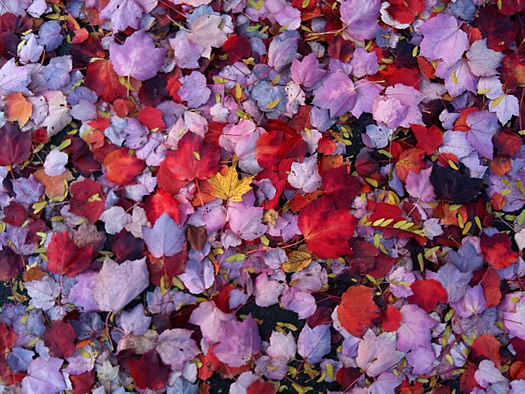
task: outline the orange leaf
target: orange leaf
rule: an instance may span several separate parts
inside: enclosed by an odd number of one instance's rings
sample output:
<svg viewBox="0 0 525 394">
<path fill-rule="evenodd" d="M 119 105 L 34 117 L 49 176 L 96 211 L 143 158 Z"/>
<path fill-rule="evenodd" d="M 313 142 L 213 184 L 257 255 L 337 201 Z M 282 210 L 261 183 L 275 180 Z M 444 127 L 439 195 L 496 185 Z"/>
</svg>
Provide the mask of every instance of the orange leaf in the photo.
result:
<svg viewBox="0 0 525 394">
<path fill-rule="evenodd" d="M 71 172 L 68 170 L 61 175 L 57 176 L 49 176 L 46 174 L 44 169 L 39 169 L 33 173 L 36 179 L 44 186 L 45 194 L 50 198 L 63 196 L 66 190 L 67 184 L 65 181 L 69 181 L 73 178 Z"/>
<path fill-rule="evenodd" d="M 7 106 L 7 120 L 11 122 L 18 121 L 20 127 L 24 126 L 32 115 L 33 108 L 31 103 L 19 92 L 15 92 L 8 95 L 4 100 Z"/>
<path fill-rule="evenodd" d="M 357 285 L 349 288 L 342 296 L 341 304 L 338 309 L 338 317 L 341 324 L 350 334 L 360 337 L 364 334 L 366 328 L 372 326 L 381 316 L 380 309 L 373 300 L 374 293 L 374 289 L 361 285 Z"/>
<path fill-rule="evenodd" d="M 397 176 L 405 183 L 410 170 L 417 173 L 425 168 L 425 163 L 423 159 L 424 152 L 422 150 L 415 148 L 402 152 L 398 161 L 395 166 L 395 171 Z"/>
</svg>

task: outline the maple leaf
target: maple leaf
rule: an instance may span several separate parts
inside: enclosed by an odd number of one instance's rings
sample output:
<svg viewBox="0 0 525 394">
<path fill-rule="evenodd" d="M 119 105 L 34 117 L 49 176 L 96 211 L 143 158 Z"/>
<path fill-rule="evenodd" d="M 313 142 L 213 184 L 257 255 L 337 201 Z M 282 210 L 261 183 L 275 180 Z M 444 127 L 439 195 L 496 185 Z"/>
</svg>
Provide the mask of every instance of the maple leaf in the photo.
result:
<svg viewBox="0 0 525 394">
<path fill-rule="evenodd" d="M 127 89 L 124 85 L 120 83 L 119 77 L 113 68 L 112 62 L 109 60 L 105 60 L 97 60 L 89 64 L 86 73 L 86 77 L 84 83 L 84 85 L 98 94 L 101 99 L 111 103 L 117 99 L 126 97 L 128 93 Z"/>
<path fill-rule="evenodd" d="M 424 280 L 417 280 L 410 285 L 414 295 L 408 298 L 409 302 L 416 304 L 429 313 L 436 307 L 438 303 L 446 303 L 448 299 L 447 293 L 439 281 L 432 279 L 428 279 Z"/>
<path fill-rule="evenodd" d="M 511 249 L 511 239 L 505 234 L 499 233 L 489 236 L 483 232 L 480 237 L 480 244 L 482 253 L 485 260 L 490 265 L 496 269 L 503 269 L 513 264 L 519 257 L 518 253 Z"/>
<path fill-rule="evenodd" d="M 164 364 L 160 361 L 159 356 L 155 349 L 145 352 L 139 359 L 134 358 L 129 360 L 129 366 L 131 375 L 135 381 L 136 386 L 140 389 L 144 390 L 148 389 L 155 390 L 160 390 L 166 386 L 170 372 L 170 367 Z"/>
<path fill-rule="evenodd" d="M 493 361 L 500 368 L 501 357 L 500 353 L 501 343 L 492 335 L 485 334 L 475 339 L 472 345 L 472 350 L 471 355 L 472 360 L 478 363 L 484 359 L 488 359 Z"/>
<path fill-rule="evenodd" d="M 163 131 L 165 127 L 164 122 L 162 118 L 164 114 L 158 109 L 154 107 L 147 107 L 140 110 L 139 113 L 138 120 L 147 127 L 151 130 L 156 129 L 159 131 Z"/>
<path fill-rule="evenodd" d="M 17 121 L 20 127 L 23 127 L 27 122 L 31 116 L 33 112 L 33 105 L 19 92 L 14 92 L 5 97 L 4 101 L 5 101 L 7 108 L 7 120 L 11 122 Z"/>
<path fill-rule="evenodd" d="M 144 161 L 136 157 L 130 156 L 128 148 L 123 148 L 114 151 L 107 155 L 103 163 L 107 170 L 106 177 L 112 182 L 122 185 L 127 185 L 134 181 L 135 177 L 146 167 Z"/>
<path fill-rule="evenodd" d="M 76 348 L 74 343 L 77 336 L 75 331 L 69 323 L 59 320 L 53 322 L 52 326 L 44 334 L 42 338 L 54 357 L 69 357 L 72 355 Z"/>
<path fill-rule="evenodd" d="M 308 252 L 298 251 L 292 251 L 288 256 L 288 260 L 282 264 L 282 268 L 284 272 L 289 273 L 298 272 L 303 270 L 307 268 L 312 260 L 312 256 Z"/>
<path fill-rule="evenodd" d="M 433 125 L 429 128 L 420 125 L 412 124 L 410 126 L 416 137 L 417 141 L 417 148 L 421 149 L 425 154 L 430 155 L 434 153 L 437 148 L 441 145 L 443 141 L 442 132 L 437 126 Z"/>
<path fill-rule="evenodd" d="M 17 277 L 24 267 L 24 260 L 22 256 L 16 253 L 9 247 L 4 247 L 0 252 L 0 281 L 6 282 L 13 278 Z"/>
<path fill-rule="evenodd" d="M 335 209 L 333 204 L 328 198 L 322 198 L 312 202 L 300 212 L 298 220 L 298 226 L 305 239 L 308 248 L 316 255 L 321 258 L 336 258 L 350 253 L 350 249 L 348 241 L 353 236 L 355 219 L 347 210 L 341 209 Z"/>
<path fill-rule="evenodd" d="M 182 218 L 183 216 L 179 210 L 179 202 L 173 198 L 171 194 L 164 190 L 160 189 L 155 192 L 157 193 L 151 195 L 147 198 L 145 203 L 144 208 L 146 212 L 147 218 L 150 223 L 154 224 L 159 217 L 165 212 L 180 225 L 182 224 Z"/>
<path fill-rule="evenodd" d="M 61 233 L 53 233 L 51 240 L 48 246 L 47 254 L 48 258 L 48 265 L 47 267 L 49 271 L 58 274 L 63 274 L 69 277 L 73 277 L 87 269 L 91 264 L 93 257 L 93 244 L 82 248 L 78 248 L 74 241 L 69 238 L 68 232 L 63 232 Z"/>
<path fill-rule="evenodd" d="M 31 132 L 22 132 L 14 125 L 10 123 L 5 123 L 5 125 L 0 128 L 0 165 L 4 166 L 23 163 L 31 154 Z"/>
<path fill-rule="evenodd" d="M 362 285 L 351 286 L 342 296 L 341 303 L 338 308 L 338 317 L 341 324 L 350 334 L 360 337 L 364 334 L 367 328 L 372 326 L 381 316 L 380 309 L 373 300 L 374 294 L 373 289 Z"/>
<path fill-rule="evenodd" d="M 95 223 L 100 217 L 104 211 L 105 205 L 105 197 L 102 191 L 102 188 L 100 184 L 90 179 L 85 179 L 85 180 L 72 184 L 70 188 L 70 193 L 72 197 L 70 201 L 70 211 L 76 215 L 88 218 L 90 223 Z"/>
<path fill-rule="evenodd" d="M 235 167 L 228 167 L 225 175 L 223 175 L 219 172 L 207 180 L 214 187 L 212 194 L 218 198 L 235 202 L 241 202 L 243 195 L 252 189 L 250 185 L 254 176 L 238 179 L 238 172 Z"/>
<path fill-rule="evenodd" d="M 166 165 L 166 168 L 175 179 L 183 181 L 191 181 L 195 179 L 206 179 L 218 172 L 220 168 L 218 163 L 220 156 L 220 151 L 217 145 L 210 143 L 206 143 L 196 134 L 188 132 L 182 138 L 179 142 L 177 151 L 170 151 L 166 153 L 166 157 L 162 164 Z"/>
</svg>

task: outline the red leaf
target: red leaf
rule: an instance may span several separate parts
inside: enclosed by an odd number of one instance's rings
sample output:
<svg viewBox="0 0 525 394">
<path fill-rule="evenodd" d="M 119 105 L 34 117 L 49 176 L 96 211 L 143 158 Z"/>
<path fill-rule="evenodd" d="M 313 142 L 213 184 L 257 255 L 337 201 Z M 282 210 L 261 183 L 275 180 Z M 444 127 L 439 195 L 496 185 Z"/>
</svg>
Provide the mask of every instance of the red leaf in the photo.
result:
<svg viewBox="0 0 525 394">
<path fill-rule="evenodd" d="M 156 286 L 160 286 L 161 279 L 164 275 L 166 286 L 169 287 L 174 277 L 184 273 L 187 260 L 187 248 L 185 245 L 182 251 L 172 256 L 159 259 L 156 259 L 150 256 L 148 267 L 151 282 Z"/>
<path fill-rule="evenodd" d="M 14 125 L 12 123 L 6 122 L 4 126 L 0 128 L 0 165 L 5 166 L 22 163 L 29 158 L 32 149 L 32 140 L 31 132 L 22 132 Z"/>
<path fill-rule="evenodd" d="M 417 148 L 421 149 L 425 154 L 430 155 L 434 153 L 437 148 L 441 145 L 443 141 L 442 134 L 441 130 L 437 126 L 433 125 L 429 128 L 420 125 L 410 124 L 411 128 L 417 140 Z"/>
<path fill-rule="evenodd" d="M 281 161 L 288 158 L 292 158 L 302 160 L 306 152 L 306 143 L 295 130 L 288 127 L 286 123 L 274 120 L 267 123 L 266 128 L 269 132 L 261 135 L 257 141 L 256 146 L 256 160 L 261 167 L 271 170 L 278 170 Z"/>
<path fill-rule="evenodd" d="M 205 180 L 215 174 L 220 170 L 219 161 L 220 155 L 220 151 L 217 145 L 208 143 L 204 143 L 202 139 L 194 133 L 188 132 L 182 138 L 179 142 L 177 151 L 170 151 L 166 153 L 166 157 L 162 164 L 164 164 L 171 174 L 176 180 L 189 182 L 195 179 Z"/>
<path fill-rule="evenodd" d="M 144 354 L 138 359 L 129 359 L 129 366 L 131 375 L 135 381 L 136 386 L 142 390 L 144 390 L 148 388 L 152 390 L 160 390 L 166 386 L 170 372 L 170 367 L 162 364 L 155 349 L 153 349 Z"/>
<path fill-rule="evenodd" d="M 221 363 L 219 359 L 215 355 L 212 350 L 212 349 L 218 345 L 212 345 L 208 350 L 206 355 L 199 354 L 198 357 L 202 364 L 198 371 L 198 377 L 202 380 L 206 380 L 210 378 L 216 370 L 220 367 Z"/>
<path fill-rule="evenodd" d="M 484 334 L 473 341 L 472 348 L 471 357 L 474 362 L 478 363 L 483 360 L 486 359 L 492 360 L 496 365 L 499 369 L 501 362 L 501 358 L 500 351 L 501 343 L 494 337 L 488 334 Z"/>
<path fill-rule="evenodd" d="M 516 133 L 509 129 L 505 129 L 495 134 L 493 138 L 493 142 L 496 149 L 499 155 L 503 155 L 513 157 L 519 153 L 522 143 L 521 137 Z"/>
<path fill-rule="evenodd" d="M 245 35 L 241 35 L 233 34 L 228 39 L 223 45 L 223 49 L 228 53 L 228 59 L 232 64 L 244 58 L 249 58 L 251 54 L 251 48 L 249 40 Z"/>
<path fill-rule="evenodd" d="M 25 209 L 20 203 L 13 201 L 6 207 L 5 207 L 3 211 L 5 216 L 2 221 L 15 226 L 20 226 L 24 222 L 26 218 L 26 214 Z"/>
<path fill-rule="evenodd" d="M 180 77 L 176 75 L 168 79 L 168 80 L 166 88 L 169 93 L 172 97 L 177 103 L 182 103 L 183 100 L 180 97 L 177 93 L 180 88 L 181 86 L 182 88 L 182 83 L 179 78 Z"/>
<path fill-rule="evenodd" d="M 23 256 L 18 254 L 13 251 L 10 247 L 4 246 L 3 250 L 0 251 L 0 281 L 6 282 L 13 278 L 17 277 L 24 267 L 24 261 Z"/>
<path fill-rule="evenodd" d="M 341 368 L 337 371 L 336 376 L 336 380 L 341 386 L 344 392 L 349 391 L 352 386 L 357 382 L 362 375 L 358 368 L 352 368 L 348 367 L 346 368 Z"/>
<path fill-rule="evenodd" d="M 78 248 L 73 240 L 70 239 L 67 232 L 62 233 L 53 233 L 47 250 L 48 262 L 48 266 L 47 267 L 50 272 L 57 274 L 64 274 L 69 277 L 73 277 L 87 269 L 91 264 L 93 256 L 93 244 L 82 248 Z"/>
<path fill-rule="evenodd" d="M 380 309 L 373 300 L 374 293 L 374 289 L 361 285 L 357 285 L 349 288 L 342 296 L 341 303 L 338 309 L 338 317 L 341 324 L 349 333 L 355 336 L 361 337 L 367 328 L 372 326 L 381 316 Z"/>
<path fill-rule="evenodd" d="M 486 302 L 486 307 L 488 308 L 499 305 L 502 298 L 500 283 L 501 279 L 497 272 L 491 268 L 487 268 L 482 278 L 480 283 L 483 289 Z"/>
<path fill-rule="evenodd" d="M 72 389 L 73 394 L 83 394 L 90 393 L 91 389 L 95 382 L 95 377 L 94 372 L 95 371 L 91 370 L 78 375 L 71 375 L 69 376 L 73 386 L 73 391 Z"/>
<path fill-rule="evenodd" d="M 262 380 L 262 379 L 258 379 L 253 382 L 247 387 L 246 392 L 248 394 L 258 394 L 262 393 L 269 394 L 274 394 L 277 392 L 277 388 L 275 384 L 271 382 L 265 381 Z"/>
<path fill-rule="evenodd" d="M 112 103 L 115 99 L 126 97 L 128 93 L 126 87 L 119 82 L 119 77 L 114 70 L 110 60 L 96 60 L 88 65 L 84 85 L 97 93 L 102 100 Z"/>
<path fill-rule="evenodd" d="M 144 251 L 145 245 L 143 240 L 135 238 L 133 235 L 125 230 L 122 230 L 120 233 L 116 234 L 111 243 L 112 250 L 115 255 L 114 259 L 118 262 L 123 262 L 127 260 L 133 260 L 140 259 L 142 256 Z"/>
<path fill-rule="evenodd" d="M 159 188 L 156 193 L 148 197 L 145 203 L 144 208 L 146 212 L 147 218 L 150 223 L 154 224 L 159 217 L 165 212 L 169 214 L 180 226 L 182 221 L 181 214 L 178 208 L 178 201 L 173 198 L 171 194 Z"/>
<path fill-rule="evenodd" d="M 382 318 L 381 327 L 383 330 L 393 332 L 398 330 L 402 319 L 402 315 L 400 311 L 395 307 L 393 305 L 389 305 L 386 309 L 382 311 Z"/>
<path fill-rule="evenodd" d="M 350 242 L 352 249 L 352 253 L 345 259 L 350 265 L 352 271 L 359 275 L 364 274 L 368 274 L 376 278 L 384 277 L 389 273 L 396 259 L 384 254 L 372 244 L 357 238 L 352 238 Z"/>
<path fill-rule="evenodd" d="M 51 327 L 44 333 L 43 338 L 45 344 L 50 350 L 53 356 L 61 358 L 64 357 L 69 357 L 75 352 L 75 340 L 77 336 L 75 331 L 70 324 L 62 321 L 54 321 Z"/>
<path fill-rule="evenodd" d="M 106 177 L 112 182 L 122 185 L 126 185 L 132 183 L 137 175 L 145 168 L 145 164 L 143 160 L 137 158 L 129 155 L 127 148 L 123 148 L 114 151 L 107 155 L 103 163 L 107 170 Z"/>
<path fill-rule="evenodd" d="M 412 23 L 420 13 L 424 11 L 425 7 L 425 0 L 389 0 L 390 6 L 386 10 L 391 17 L 395 20 L 403 24 Z"/>
<path fill-rule="evenodd" d="M 416 173 L 418 173 L 427 166 L 423 159 L 424 152 L 421 149 L 413 148 L 402 152 L 395 166 L 396 175 L 405 183 L 410 170 Z"/>
<path fill-rule="evenodd" d="M 6 325 L 4 322 L 0 323 L 0 352 L 2 355 L 5 354 L 5 350 L 9 348 L 9 349 L 13 347 L 18 337 L 18 335 L 14 330 L 10 330 Z"/>
<path fill-rule="evenodd" d="M 409 303 L 416 304 L 429 313 L 441 302 L 446 303 L 448 299 L 447 293 L 439 281 L 432 279 L 428 279 L 426 280 L 417 280 L 411 284 L 411 288 L 414 294 L 408 298 Z"/>
<path fill-rule="evenodd" d="M 477 368 L 473 363 L 468 362 L 465 372 L 462 373 L 460 379 L 460 389 L 462 393 L 469 393 L 477 386 L 477 382 L 475 378 L 475 373 Z"/>
<path fill-rule="evenodd" d="M 348 166 L 341 166 L 330 170 L 323 173 L 322 178 L 322 185 L 325 192 L 325 196 L 331 199 L 337 208 L 344 208 L 349 209 L 354 199 L 359 193 L 362 186 L 358 178 L 350 174 Z"/>
<path fill-rule="evenodd" d="M 479 28 L 484 38 L 487 38 L 487 47 L 497 51 L 503 51 L 512 45 L 518 31 L 517 24 L 511 19 L 499 13 L 498 9 L 495 4 L 490 6 L 481 8 L 479 12 L 479 17 L 474 20 L 473 26 Z"/>
<path fill-rule="evenodd" d="M 300 212 L 298 220 L 298 226 L 301 232 L 304 236 L 309 249 L 320 258 L 335 258 L 351 253 L 348 241 L 352 236 L 354 232 L 354 217 L 350 214 L 348 210 L 340 209 L 336 209 L 331 201 L 325 198 L 321 198 L 312 202 Z"/>
<path fill-rule="evenodd" d="M 498 233 L 490 237 L 483 233 L 482 232 L 480 239 L 480 245 L 483 256 L 487 263 L 496 269 L 503 269 L 513 264 L 519 257 L 518 253 L 511 249 L 511 240 L 505 233 Z"/>
<path fill-rule="evenodd" d="M 90 179 L 86 179 L 75 183 L 70 186 L 70 193 L 72 197 L 70 201 L 70 212 L 78 216 L 87 217 L 91 224 L 95 223 L 100 217 L 104 211 L 105 205 L 105 198 L 100 184 Z"/>
<path fill-rule="evenodd" d="M 138 120 L 149 129 L 157 129 L 158 131 L 162 131 L 166 128 L 163 119 L 163 112 L 158 109 L 154 107 L 147 107 L 139 110 Z"/>
<path fill-rule="evenodd" d="M 525 340 L 523 340 L 517 337 L 513 337 L 510 341 L 513 347 L 513 348 L 516 352 L 515 359 L 521 361 L 525 361 Z"/>
<path fill-rule="evenodd" d="M 501 7 L 499 7 L 499 12 L 503 14 L 503 15 L 510 16 L 519 12 L 525 11 L 525 1 L 521 0 L 502 0 L 501 3 Z"/>
</svg>

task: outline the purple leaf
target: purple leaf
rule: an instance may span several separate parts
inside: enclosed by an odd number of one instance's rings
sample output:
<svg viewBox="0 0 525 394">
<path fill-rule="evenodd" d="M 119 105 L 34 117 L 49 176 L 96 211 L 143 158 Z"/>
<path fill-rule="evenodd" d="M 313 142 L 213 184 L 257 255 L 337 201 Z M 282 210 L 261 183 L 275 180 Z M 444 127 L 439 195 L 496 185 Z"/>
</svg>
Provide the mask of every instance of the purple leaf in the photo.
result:
<svg viewBox="0 0 525 394">
<path fill-rule="evenodd" d="M 496 367 L 494 361 L 490 360 L 484 360 L 480 362 L 477 372 L 476 370 L 474 377 L 476 381 L 481 387 L 486 388 L 491 384 L 507 380 L 502 374 L 500 370 Z"/>
<path fill-rule="evenodd" d="M 376 52 L 373 51 L 369 52 L 363 48 L 356 48 L 353 54 L 352 59 L 350 63 L 352 66 L 352 73 L 355 77 L 360 78 L 368 75 L 372 75 L 376 74 L 379 70 L 379 66 Z"/>
<path fill-rule="evenodd" d="M 140 336 L 144 334 L 150 326 L 152 318 L 145 315 L 144 305 L 140 304 L 128 312 L 124 310 L 120 316 L 120 324 L 126 335 L 127 334 L 131 333 L 136 336 Z"/>
<path fill-rule="evenodd" d="M 467 133 L 467 139 L 474 149 L 478 151 L 479 155 L 488 159 L 493 160 L 493 149 L 492 138 L 499 128 L 498 119 L 495 114 L 485 110 L 481 111 L 477 111 L 472 113 L 467 116 L 466 122 L 470 129 Z"/>
<path fill-rule="evenodd" d="M 258 330 L 258 326 L 252 316 L 248 315 L 245 320 L 241 322 L 234 320 L 223 322 L 221 326 L 221 336 L 219 344 L 214 350 L 215 355 L 221 361 L 232 367 L 239 367 L 245 364 L 251 359 L 253 355 L 259 352 L 261 341 Z"/>
<path fill-rule="evenodd" d="M 0 95 L 2 96 L 7 95 L 14 92 L 23 92 L 29 94 L 30 92 L 26 87 L 31 81 L 31 71 L 24 66 L 20 67 L 17 66 L 13 57 L 0 68 Z"/>
<path fill-rule="evenodd" d="M 344 114 L 352 109 L 356 102 L 356 93 L 354 85 L 351 79 L 345 74 L 339 70 L 338 71 L 330 73 L 322 80 L 322 86 L 316 89 L 313 104 L 320 108 L 330 110 L 330 117 L 334 118 Z"/>
<path fill-rule="evenodd" d="M 504 56 L 502 53 L 487 48 L 487 39 L 481 39 L 483 40 L 478 40 L 473 43 L 466 55 L 468 60 L 469 67 L 473 74 L 482 77 L 486 77 L 499 74 L 496 69 L 501 65 L 501 61 Z"/>
<path fill-rule="evenodd" d="M 128 37 L 122 46 L 114 42 L 110 43 L 109 51 L 112 64 L 116 73 L 121 76 L 130 76 L 138 80 L 143 81 L 154 77 L 163 65 L 167 50 L 163 48 L 156 48 L 153 40 L 141 29 Z"/>
<path fill-rule="evenodd" d="M 342 3 L 340 8 L 341 20 L 347 28 L 346 30 L 354 40 L 363 40 L 375 37 L 376 30 L 379 28 L 377 21 L 379 14 L 381 4 L 380 0 L 372 0 L 368 1 L 356 0 L 347 0 Z"/>
<path fill-rule="evenodd" d="M 196 357 L 201 352 L 193 339 L 191 338 L 193 331 L 185 329 L 170 329 L 162 332 L 158 339 L 158 345 L 156 349 L 164 363 L 170 365 L 173 371 L 181 371 L 184 367 L 185 362 L 189 361 Z"/>
<path fill-rule="evenodd" d="M 38 357 L 29 364 L 27 371 L 28 375 L 22 380 L 22 394 L 40 393 L 53 394 L 66 390 L 66 385 L 63 377 L 60 371 L 63 361 L 62 359 L 50 357 L 47 361 L 40 357 Z"/>
<path fill-rule="evenodd" d="M 269 356 L 274 359 L 285 360 L 287 361 L 295 356 L 297 351 L 297 346 L 293 334 L 290 332 L 286 335 L 283 333 L 277 331 L 273 331 L 270 337 L 269 346 L 266 351 Z"/>
<path fill-rule="evenodd" d="M 184 243 L 186 240 L 184 227 L 179 227 L 175 221 L 170 217 L 168 213 L 164 212 L 156 221 L 152 228 L 143 227 L 143 232 L 144 240 L 150 252 L 154 257 L 159 258 L 163 256 L 172 256 L 180 252 Z"/>
<path fill-rule="evenodd" d="M 430 373 L 434 367 L 436 359 L 434 352 L 430 349 L 426 348 L 418 348 L 413 350 L 406 355 L 407 362 L 413 367 L 412 374 L 423 375 Z"/>
<path fill-rule="evenodd" d="M 495 112 L 501 124 L 504 125 L 514 116 L 519 116 L 520 110 L 519 106 L 519 101 L 517 97 L 513 95 L 502 94 L 501 96 L 494 100 L 489 103 L 489 112 Z"/>
<path fill-rule="evenodd" d="M 93 271 L 86 271 L 76 276 L 76 284 L 72 287 L 70 292 L 68 301 L 73 304 L 79 307 L 83 308 L 84 312 L 98 311 L 99 307 L 93 295 L 93 291 L 96 282 L 97 272 Z"/>
<path fill-rule="evenodd" d="M 318 60 L 315 54 L 311 53 L 303 58 L 302 61 L 295 59 L 293 61 L 290 68 L 293 81 L 302 86 L 309 89 L 313 88 L 317 82 L 319 82 L 326 73 L 326 71 L 321 68 Z"/>
<path fill-rule="evenodd" d="M 151 12 L 156 6 L 158 2 L 157 0 L 111 0 L 100 13 L 100 17 L 103 19 L 111 19 L 113 31 L 115 33 L 126 30 L 127 27 L 131 27 L 137 30 L 139 29 L 139 23 L 144 12 Z"/>
<path fill-rule="evenodd" d="M 269 45 L 268 54 L 268 65 L 274 68 L 276 72 L 280 72 L 294 60 L 297 52 L 297 40 L 296 33 L 292 35 L 292 32 L 284 32 L 274 38 Z"/>
<path fill-rule="evenodd" d="M 316 326 L 313 329 L 306 323 L 298 337 L 297 348 L 300 355 L 310 364 L 319 363 L 322 359 L 323 356 L 329 353 L 331 348 L 330 339 L 330 325 L 324 324 Z"/>
<path fill-rule="evenodd" d="M 432 171 L 432 167 L 429 168 L 422 170 L 418 173 L 416 173 L 410 170 L 408 175 L 406 179 L 406 189 L 410 196 L 417 199 L 422 202 L 429 202 L 436 198 L 433 186 L 430 181 L 430 175 Z"/>
<path fill-rule="evenodd" d="M 211 90 L 206 86 L 206 77 L 201 73 L 197 71 L 193 71 L 191 74 L 181 79 L 183 86 L 176 92 L 183 100 L 187 101 L 190 108 L 196 108 L 205 103 L 209 98 L 211 94 Z"/>
<path fill-rule="evenodd" d="M 220 340 L 222 333 L 222 329 L 223 323 L 234 319 L 233 314 L 227 314 L 223 312 L 217 307 L 213 301 L 206 301 L 199 304 L 199 305 L 192 313 L 190 317 L 189 322 L 200 327 L 203 336 L 208 340 L 212 342 L 217 342 Z"/>
<path fill-rule="evenodd" d="M 375 377 L 389 370 L 399 362 L 403 357 L 405 353 L 396 350 L 396 334 L 392 332 L 384 332 L 377 337 L 372 330 L 368 329 L 359 345 L 356 361 L 358 367 L 362 368 L 368 376 Z"/>
<path fill-rule="evenodd" d="M 424 23 L 419 29 L 424 37 L 420 44 L 421 48 L 421 55 L 431 60 L 443 60 L 449 66 L 458 61 L 469 46 L 467 34 L 459 28 L 456 18 L 450 15 L 444 13 L 440 13 L 435 16 Z"/>
<path fill-rule="evenodd" d="M 397 349 L 403 352 L 407 352 L 410 350 L 414 350 L 420 347 L 431 349 L 431 333 L 430 331 L 438 322 L 430 317 L 425 311 L 418 306 L 413 304 L 411 305 L 404 305 L 401 309 L 402 319 L 400 327 L 397 332 L 398 338 Z"/>
<path fill-rule="evenodd" d="M 148 287 L 149 283 L 149 275 L 146 263 L 146 258 L 139 260 L 129 261 L 119 264 L 108 258 L 104 262 L 103 266 L 97 276 L 95 285 L 93 291 L 93 295 L 99 306 L 100 310 L 115 313 L 121 310 L 138 295 Z"/>
</svg>

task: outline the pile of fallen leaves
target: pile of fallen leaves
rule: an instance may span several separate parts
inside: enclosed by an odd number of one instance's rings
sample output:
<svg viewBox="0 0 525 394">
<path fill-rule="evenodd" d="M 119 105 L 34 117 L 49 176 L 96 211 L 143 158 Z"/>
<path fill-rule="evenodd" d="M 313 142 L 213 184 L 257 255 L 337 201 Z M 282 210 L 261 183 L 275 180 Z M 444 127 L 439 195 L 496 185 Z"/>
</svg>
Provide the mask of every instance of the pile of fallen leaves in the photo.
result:
<svg viewBox="0 0 525 394">
<path fill-rule="evenodd" d="M 0 312 L 0 391 L 18 393 L 205 393 L 348 392 L 355 393 L 525 393 L 525 157 L 523 120 L 525 76 L 525 2 L 518 0 L 168 0 L 0 0 L 0 277 L 10 294 Z"/>
</svg>

